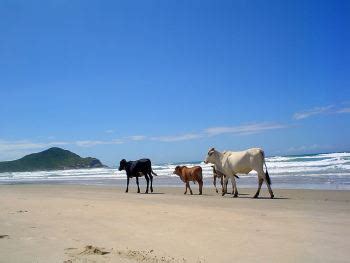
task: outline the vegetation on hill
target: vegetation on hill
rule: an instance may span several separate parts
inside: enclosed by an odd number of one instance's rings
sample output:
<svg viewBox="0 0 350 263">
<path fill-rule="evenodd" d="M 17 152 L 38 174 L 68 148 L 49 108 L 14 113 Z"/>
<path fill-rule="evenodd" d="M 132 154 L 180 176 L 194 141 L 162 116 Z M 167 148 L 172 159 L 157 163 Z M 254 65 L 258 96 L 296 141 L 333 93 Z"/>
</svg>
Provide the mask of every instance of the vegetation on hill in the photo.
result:
<svg viewBox="0 0 350 263">
<path fill-rule="evenodd" d="M 50 170 L 74 169 L 85 168 L 90 168 L 105 167 L 98 159 L 90 157 L 83 158 L 78 155 L 67 150 L 62 149 L 57 147 L 53 147 L 44 151 L 27 155 L 17 160 L 12 161 L 0 162 L 0 172 L 20 172 L 27 171 Z"/>
</svg>

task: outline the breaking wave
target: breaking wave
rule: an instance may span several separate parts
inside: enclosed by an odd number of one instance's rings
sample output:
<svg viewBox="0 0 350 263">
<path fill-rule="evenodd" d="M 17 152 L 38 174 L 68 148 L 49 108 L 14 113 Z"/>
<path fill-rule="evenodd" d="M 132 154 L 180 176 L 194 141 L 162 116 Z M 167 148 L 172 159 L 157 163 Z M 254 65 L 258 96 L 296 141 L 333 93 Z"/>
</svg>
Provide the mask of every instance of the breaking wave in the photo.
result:
<svg viewBox="0 0 350 263">
<path fill-rule="evenodd" d="M 273 182 L 277 187 L 288 188 L 312 188 L 335 189 L 350 189 L 350 153 L 345 152 L 343 153 L 333 153 L 290 156 L 275 156 L 266 158 L 266 163 Z M 98 168 L 94 169 L 88 169 L 49 171 L 26 172 L 0 173 L 0 184 L 33 183 L 62 183 L 85 184 L 113 184 L 126 178 L 125 171 L 120 172 L 115 168 Z M 155 180 L 160 181 L 165 185 L 181 184 L 180 180 L 175 180 L 176 175 L 172 174 L 176 165 L 184 165 L 188 166 L 199 165 L 203 167 L 203 176 L 206 178 L 212 178 L 212 170 L 211 166 L 200 162 L 189 162 L 187 163 L 171 163 L 151 166 L 158 176 Z M 254 171 L 246 175 L 242 176 L 238 183 L 244 186 L 256 186 L 256 175 Z"/>
</svg>

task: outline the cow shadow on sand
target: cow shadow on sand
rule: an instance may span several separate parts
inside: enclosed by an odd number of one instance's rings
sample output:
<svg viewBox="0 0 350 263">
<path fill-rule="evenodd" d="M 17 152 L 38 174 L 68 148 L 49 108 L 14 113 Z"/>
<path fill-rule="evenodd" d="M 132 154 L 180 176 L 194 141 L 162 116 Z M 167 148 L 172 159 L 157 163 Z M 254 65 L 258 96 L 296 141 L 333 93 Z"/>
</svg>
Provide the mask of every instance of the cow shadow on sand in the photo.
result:
<svg viewBox="0 0 350 263">
<path fill-rule="evenodd" d="M 246 194 L 245 195 L 247 196 L 240 196 L 243 194 L 239 194 L 239 197 L 236 198 L 241 199 L 248 199 L 259 200 L 263 199 L 276 200 L 288 200 L 291 198 L 285 197 L 276 197 L 276 196 L 272 199 L 270 198 L 272 197 L 266 196 L 267 197 L 263 196 L 259 196 L 258 198 L 254 198 L 252 195 Z M 233 196 L 232 198 L 234 198 Z"/>
</svg>

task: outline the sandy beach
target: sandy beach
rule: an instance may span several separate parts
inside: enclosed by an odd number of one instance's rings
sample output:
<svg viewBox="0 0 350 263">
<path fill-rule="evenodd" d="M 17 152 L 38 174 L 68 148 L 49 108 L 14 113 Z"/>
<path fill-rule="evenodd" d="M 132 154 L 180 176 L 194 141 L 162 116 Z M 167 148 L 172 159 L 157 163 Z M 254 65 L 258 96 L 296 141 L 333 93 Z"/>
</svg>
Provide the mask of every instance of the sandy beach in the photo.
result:
<svg viewBox="0 0 350 263">
<path fill-rule="evenodd" d="M 255 189 L 240 189 L 240 198 L 233 198 L 229 195 L 222 197 L 214 192 L 212 188 L 204 188 L 204 196 L 192 195 L 183 195 L 183 188 L 160 188 L 155 186 L 155 194 L 137 194 L 134 185 L 126 195 L 123 188 L 97 186 L 40 185 L 2 185 L 0 189 L 1 196 L 0 207 L 0 262 L 235 262 L 348 262 L 350 254 L 348 246 L 350 242 L 350 191 L 300 190 L 275 190 L 276 200 L 267 199 L 268 194 L 265 188 L 261 194 L 262 198 L 257 200 L 251 198 Z M 194 193 L 198 193 L 198 188 L 193 186 Z"/>
</svg>

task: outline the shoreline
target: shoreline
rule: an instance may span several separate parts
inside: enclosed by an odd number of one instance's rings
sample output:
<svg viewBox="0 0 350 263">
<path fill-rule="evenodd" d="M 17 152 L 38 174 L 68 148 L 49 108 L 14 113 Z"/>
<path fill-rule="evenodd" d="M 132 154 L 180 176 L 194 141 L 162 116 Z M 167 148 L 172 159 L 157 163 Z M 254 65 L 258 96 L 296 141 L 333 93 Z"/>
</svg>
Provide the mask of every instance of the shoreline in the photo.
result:
<svg viewBox="0 0 350 263">
<path fill-rule="evenodd" d="M 64 186 L 81 186 L 112 187 L 121 188 L 126 187 L 126 178 L 118 178 L 118 179 L 82 180 L 48 180 L 42 179 L 38 180 L 18 181 L 14 181 L 0 182 L 0 186 L 30 185 L 42 185 L 53 186 L 57 185 Z M 272 178 L 273 182 L 272 189 L 293 190 L 311 190 L 350 191 L 350 185 L 341 185 L 322 183 L 307 184 L 299 183 L 280 183 L 276 178 Z M 179 179 L 175 177 L 163 178 L 154 178 L 154 187 L 169 188 L 180 188 L 185 187 L 183 182 Z M 242 176 L 237 182 L 238 190 L 243 189 L 254 189 L 258 187 L 257 178 L 249 178 L 249 182 L 247 184 L 247 179 Z M 204 185 L 204 189 L 208 189 L 213 188 L 213 177 L 203 178 Z M 144 178 L 140 178 L 140 188 L 146 188 L 146 183 Z M 132 179 L 130 183 L 130 187 L 136 187 L 136 182 Z M 190 182 L 191 188 L 195 188 L 199 185 L 191 183 Z M 221 189 L 220 181 L 218 178 L 217 183 L 217 187 Z M 229 191 L 232 189 L 231 182 L 229 182 L 228 187 Z M 266 188 L 266 184 L 263 184 L 262 188 Z"/>
<path fill-rule="evenodd" d="M 183 194 L 184 188 L 155 186 L 155 194 L 137 194 L 135 185 L 130 186 L 129 193 L 124 193 L 125 188 L 112 186 L 46 185 L 0 185 L 1 198 L 0 207 L 0 262 L 199 262 L 231 262 L 235 260 L 247 262 L 289 262 L 303 261 L 312 262 L 345 262 L 349 255 L 347 245 L 350 241 L 350 191 L 342 190 L 296 190 L 274 189 L 276 199 L 269 199 L 266 188 L 262 189 L 261 198 L 252 199 L 256 189 L 242 188 L 240 197 L 234 198 L 227 194 L 223 197 L 215 192 L 212 186 L 205 188 L 202 196 L 197 195 L 199 186 L 192 186 L 193 196 Z"/>
</svg>

